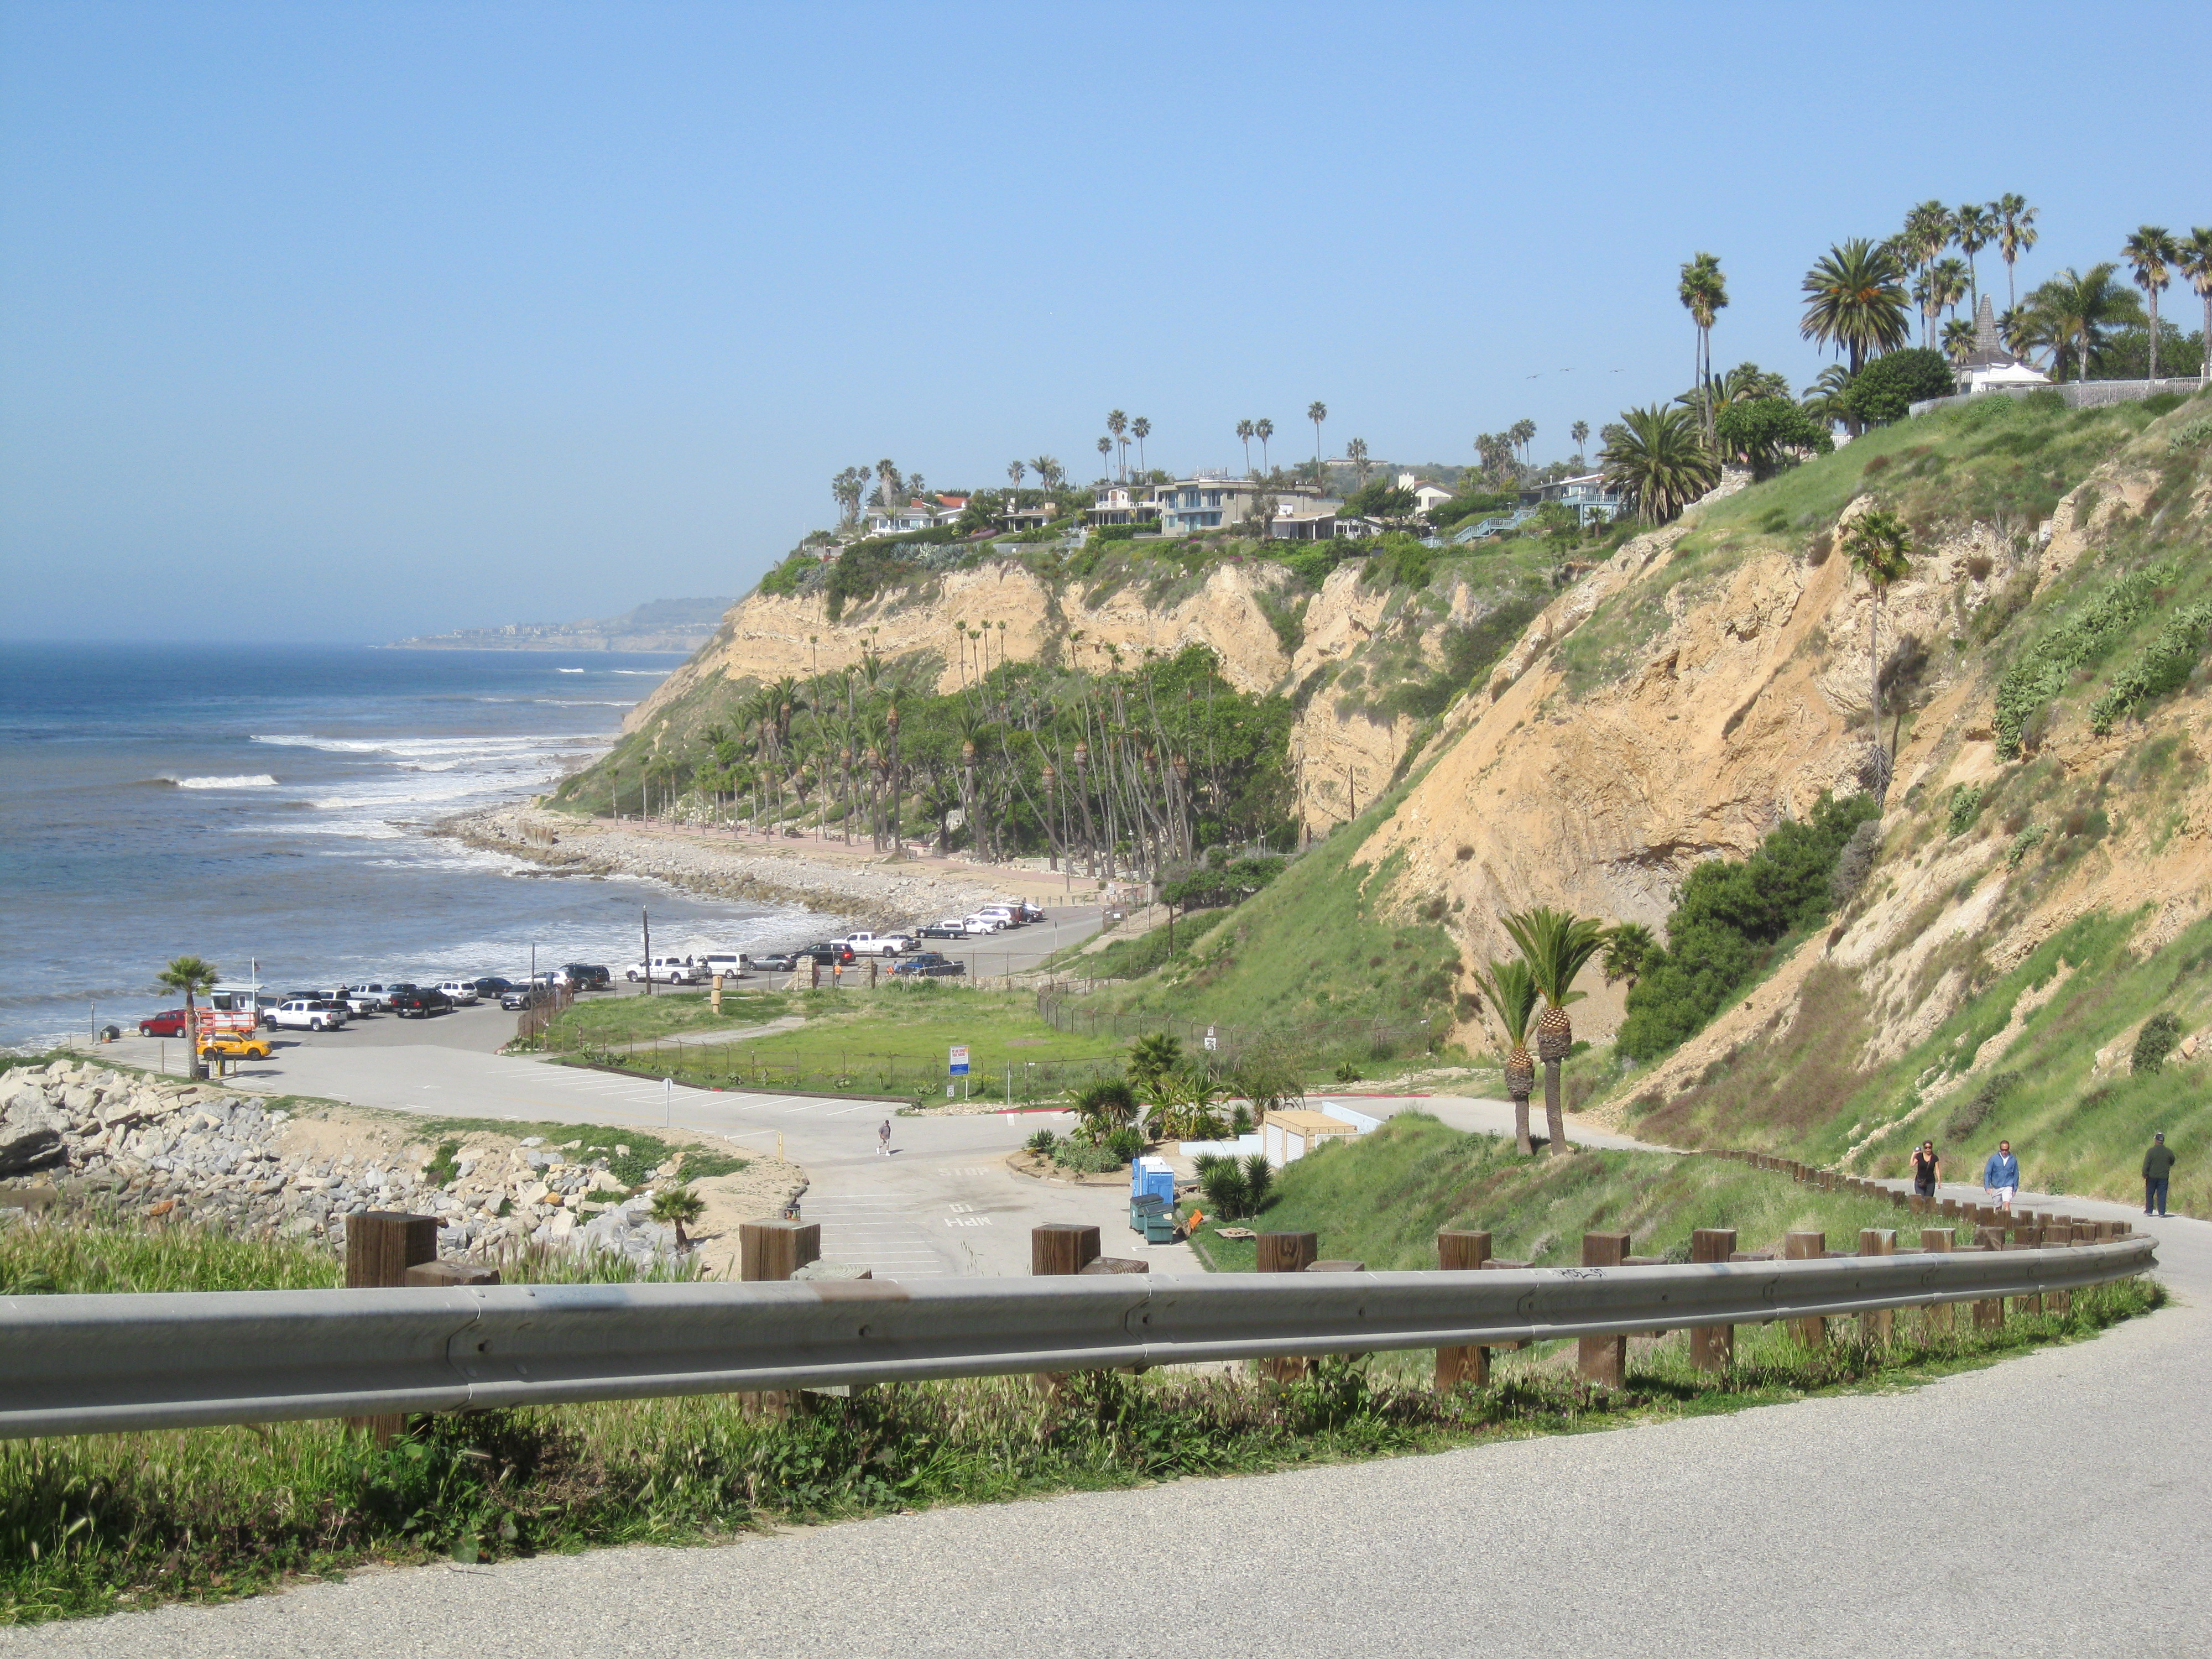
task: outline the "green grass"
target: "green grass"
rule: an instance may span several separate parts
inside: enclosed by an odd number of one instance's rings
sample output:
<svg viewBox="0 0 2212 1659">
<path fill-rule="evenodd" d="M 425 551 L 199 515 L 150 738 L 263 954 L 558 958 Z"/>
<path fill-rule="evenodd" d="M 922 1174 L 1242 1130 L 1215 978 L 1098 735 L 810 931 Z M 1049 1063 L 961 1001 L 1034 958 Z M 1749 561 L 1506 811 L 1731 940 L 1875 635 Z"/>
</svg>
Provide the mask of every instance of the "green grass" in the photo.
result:
<svg viewBox="0 0 2212 1659">
<path fill-rule="evenodd" d="M 603 998 L 580 998 L 550 1024 L 550 1043 L 556 1048 L 602 1047 L 632 1042 L 647 1042 L 658 1036 L 751 1026 L 780 1018 L 793 1011 L 790 994 L 768 991 L 724 992 L 722 1012 L 715 1014 L 708 993 L 658 990 L 651 996 L 625 994 Z"/>
<path fill-rule="evenodd" d="M 748 1166 L 747 1159 L 701 1146 L 668 1142 L 633 1127 L 453 1117 L 410 1119 L 408 1130 L 433 1137 L 482 1133 L 521 1139 L 542 1136 L 549 1151 L 573 1148 L 576 1159 L 587 1163 L 605 1156 L 611 1172 L 633 1189 L 646 1183 L 653 1171 L 680 1151 L 684 1157 L 679 1174 L 685 1181 L 712 1178 L 741 1170 Z"/>
<path fill-rule="evenodd" d="M 1187 1476 L 1257 1473 L 1700 1415 L 1828 1393 L 1898 1387 L 2051 1341 L 2075 1340 L 2160 1305 L 2156 1285 L 2140 1281 L 2075 1294 L 2069 1315 L 2015 1317 L 2000 1332 L 1919 1333 L 1907 1319 L 1887 1350 L 1842 1337 L 1808 1352 L 1777 1328 L 1740 1331 L 1736 1364 L 1717 1377 L 1690 1370 L 1679 1337 L 1633 1350 L 1625 1388 L 1606 1391 L 1565 1375 L 1543 1350 L 1498 1356 L 1491 1387 L 1438 1395 L 1421 1385 L 1426 1354 L 1321 1362 L 1310 1379 L 1285 1387 L 1238 1375 L 1079 1375 L 1048 1398 L 1024 1377 L 892 1386 L 854 1399 L 814 1398 L 811 1410 L 783 1422 L 748 1415 L 732 1395 L 439 1416 L 384 1449 L 330 1422 L 17 1441 L 0 1444 L 0 1624 L 25 1625 L 179 1601 L 221 1601 L 377 1564 L 473 1563 L 616 1545 L 706 1543 L 770 1528 L 963 1504 L 1152 1485 Z"/>
<path fill-rule="evenodd" d="M 1314 1231 L 1324 1258 L 1358 1260 L 1375 1271 L 1435 1267 L 1435 1233 L 1445 1226 L 1489 1231 L 1495 1255 L 1549 1266 L 1577 1265 L 1584 1231 L 1628 1231 L 1634 1255 L 1668 1255 L 1686 1261 L 1692 1231 L 1702 1227 L 1733 1227 L 1741 1250 L 1775 1248 L 1789 1231 L 1824 1231 L 1832 1248 L 1855 1249 L 1861 1228 L 1907 1229 L 1889 1202 L 1805 1187 L 1784 1176 L 1713 1158 L 1584 1149 L 1566 1158 L 1519 1158 L 1510 1139 L 1458 1132 L 1423 1113 L 1405 1111 L 1371 1133 L 1285 1167 L 1261 1216 L 1243 1224 L 1267 1231 Z M 1199 1231 L 1201 1247 L 1220 1271 L 1252 1271 L 1255 1246 L 1249 1241 L 1220 1239 L 1211 1223 Z"/>
</svg>

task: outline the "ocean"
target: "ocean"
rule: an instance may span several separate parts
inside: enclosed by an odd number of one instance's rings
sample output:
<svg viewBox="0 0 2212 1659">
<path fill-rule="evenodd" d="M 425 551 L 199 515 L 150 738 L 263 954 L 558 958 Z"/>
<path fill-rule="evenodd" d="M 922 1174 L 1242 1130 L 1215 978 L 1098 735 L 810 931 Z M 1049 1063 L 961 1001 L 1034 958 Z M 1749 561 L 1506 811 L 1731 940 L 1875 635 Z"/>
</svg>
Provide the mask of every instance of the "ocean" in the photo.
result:
<svg viewBox="0 0 2212 1659">
<path fill-rule="evenodd" d="M 9 969 L 0 979 L 0 1045 L 31 1046 L 177 1004 L 153 979 L 171 957 L 193 953 L 216 963 L 228 981 L 283 988 L 326 982 L 522 975 L 534 945 L 541 969 L 570 960 L 605 963 L 617 972 L 637 957 L 640 907 L 651 908 L 656 950 L 748 949 L 801 939 L 818 919 L 796 908 L 688 897 L 652 881 L 548 877 L 526 863 L 426 836 L 433 823 L 456 811 L 533 794 L 611 744 L 623 714 L 678 665 L 679 657 L 599 653 L 456 652 L 211 644 L 202 646 L 0 644 L 0 933 Z"/>
</svg>

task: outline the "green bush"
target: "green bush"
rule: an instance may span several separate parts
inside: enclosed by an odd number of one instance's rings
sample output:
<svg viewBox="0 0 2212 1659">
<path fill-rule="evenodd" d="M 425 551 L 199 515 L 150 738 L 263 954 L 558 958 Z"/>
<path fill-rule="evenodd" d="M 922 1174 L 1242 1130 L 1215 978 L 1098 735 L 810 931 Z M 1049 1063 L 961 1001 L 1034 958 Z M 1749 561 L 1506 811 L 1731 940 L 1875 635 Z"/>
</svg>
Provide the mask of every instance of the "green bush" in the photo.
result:
<svg viewBox="0 0 2212 1659">
<path fill-rule="evenodd" d="M 2024 1079 L 2019 1072 L 1998 1072 L 1985 1079 L 1966 1102 L 1962 1103 L 1946 1121 L 1943 1132 L 1946 1139 L 1954 1143 L 1964 1142 L 1984 1122 L 2002 1099 Z"/>
<path fill-rule="evenodd" d="M 1953 395 L 1957 390 L 1955 374 L 1941 353 L 1921 347 L 1892 351 L 1866 364 L 1852 380 L 1844 393 L 1844 406 L 1861 421 L 1884 425 L 1906 417 L 1911 403 Z"/>
<path fill-rule="evenodd" d="M 2135 1044 L 2131 1058 L 2131 1072 L 2136 1074 L 2156 1074 L 2161 1072 L 2165 1062 L 2181 1038 L 2180 1021 L 2172 1012 L 2161 1012 L 2146 1021 Z"/>
<path fill-rule="evenodd" d="M 2094 665 L 2115 649 L 2155 603 L 2159 590 L 2172 574 L 2162 565 L 2133 571 L 2118 579 L 2084 605 L 2077 614 L 2063 621 L 2031 645 L 2000 679 L 1996 696 L 1994 723 L 1999 755 L 2010 759 L 2020 755 L 2027 727 L 2064 690 L 2076 672 Z"/>
<path fill-rule="evenodd" d="M 2115 675 L 2112 684 L 2094 703 L 2091 713 L 2092 730 L 2099 736 L 2107 735 L 2118 720 L 2142 704 L 2178 690 L 2186 684 L 2203 655 L 2212 628 L 2212 602 L 2185 606 L 2169 619 L 2136 659 Z"/>
<path fill-rule="evenodd" d="M 1978 811 L 1984 792 L 1984 785 L 1959 785 L 1954 790 L 1949 806 L 1948 833 L 1954 837 L 1963 833 L 1972 823 Z"/>
<path fill-rule="evenodd" d="M 1823 921 L 1832 905 L 1831 881 L 1840 854 L 1861 825 L 1880 816 L 1872 799 L 1863 794 L 1838 800 L 1824 793 L 1807 823 L 1784 823 L 1768 835 L 1751 857 L 1740 863 L 1710 861 L 1691 871 L 1668 926 L 1668 948 L 1648 962 L 1644 976 L 1629 993 L 1617 1048 L 1623 1055 L 1643 1061 L 1666 1052 L 1704 1029 L 1736 990 L 1765 968 L 1782 943 Z"/>
</svg>

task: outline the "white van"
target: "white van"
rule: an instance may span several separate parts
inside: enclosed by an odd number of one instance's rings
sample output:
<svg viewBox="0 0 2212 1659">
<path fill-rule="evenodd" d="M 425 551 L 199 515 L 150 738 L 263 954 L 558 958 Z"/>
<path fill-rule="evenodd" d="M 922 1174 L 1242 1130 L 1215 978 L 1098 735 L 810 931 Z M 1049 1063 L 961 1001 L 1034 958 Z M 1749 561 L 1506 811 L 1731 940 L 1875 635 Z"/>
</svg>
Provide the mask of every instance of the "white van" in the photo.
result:
<svg viewBox="0 0 2212 1659">
<path fill-rule="evenodd" d="M 700 957 L 698 966 L 708 979 L 719 975 L 727 978 L 741 977 L 747 970 L 745 956 L 742 953 L 712 951 Z"/>
</svg>

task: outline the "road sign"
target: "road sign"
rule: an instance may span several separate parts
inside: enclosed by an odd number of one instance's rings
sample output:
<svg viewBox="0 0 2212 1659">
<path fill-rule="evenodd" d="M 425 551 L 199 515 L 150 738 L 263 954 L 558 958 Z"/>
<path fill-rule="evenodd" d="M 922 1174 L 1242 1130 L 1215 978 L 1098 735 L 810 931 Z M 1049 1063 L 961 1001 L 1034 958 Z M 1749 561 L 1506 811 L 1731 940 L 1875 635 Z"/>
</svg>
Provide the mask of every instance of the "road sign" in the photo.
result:
<svg viewBox="0 0 2212 1659">
<path fill-rule="evenodd" d="M 1204 1036 L 1204 1048 L 1209 1052 L 1217 1051 L 1218 1047 L 1215 1026 L 1209 1025 Z"/>
<path fill-rule="evenodd" d="M 968 1045 L 951 1045 L 950 1048 L 949 1074 L 955 1077 L 964 1077 L 969 1074 L 969 1049 Z"/>
</svg>

